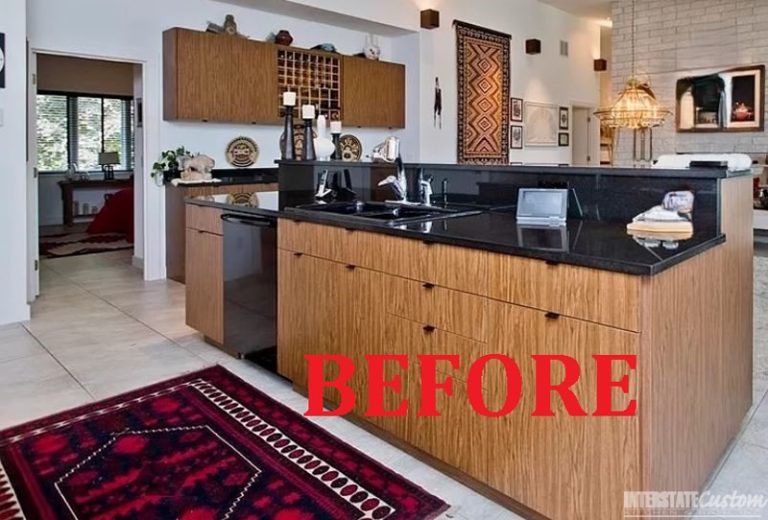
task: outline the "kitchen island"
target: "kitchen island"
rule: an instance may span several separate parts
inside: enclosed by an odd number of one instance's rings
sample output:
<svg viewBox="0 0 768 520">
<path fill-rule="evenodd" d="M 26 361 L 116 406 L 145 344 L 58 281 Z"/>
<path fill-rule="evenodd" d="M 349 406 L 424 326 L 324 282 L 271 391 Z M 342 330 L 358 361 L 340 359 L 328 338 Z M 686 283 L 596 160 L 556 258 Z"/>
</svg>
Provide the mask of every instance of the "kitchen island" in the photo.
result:
<svg viewBox="0 0 768 520">
<path fill-rule="evenodd" d="M 311 192 L 280 188 L 277 207 L 237 207 L 238 211 L 278 216 L 278 371 L 303 392 L 307 386 L 306 354 L 332 354 L 350 357 L 358 368 L 350 384 L 358 396 L 353 417 L 391 441 L 529 517 L 609 519 L 624 517 L 624 491 L 701 489 L 738 430 L 752 400 L 752 273 L 751 178 L 711 170 L 644 174 L 639 170 L 623 173 L 605 170 L 571 176 L 567 181 L 597 188 L 578 192 L 587 208 L 584 219 L 570 222 L 564 233 L 520 228 L 511 211 L 488 209 L 466 216 L 392 226 L 299 208 L 314 201 Z M 637 415 L 622 417 L 571 417 L 556 394 L 551 398 L 555 417 L 534 417 L 534 355 L 567 355 L 577 360 L 583 372 L 572 390 L 589 415 L 597 408 L 594 355 L 637 355 L 637 371 L 615 364 L 612 380 L 631 374 L 628 393 L 613 389 L 611 408 L 622 411 L 636 398 Z M 412 403 L 408 416 L 365 417 L 368 385 L 365 355 L 461 354 L 463 361 L 458 370 L 443 362 L 437 372 L 454 377 L 454 397 L 436 393 L 441 417 L 416 417 L 419 400 L 417 363 L 404 370 L 394 363 L 386 365 L 385 377 L 402 376 L 402 394 L 386 391 L 384 407 L 394 411 L 405 397 Z M 488 354 L 503 354 L 519 361 L 524 392 L 516 411 L 499 419 L 478 415 L 467 402 L 468 363 Z M 697 195 L 693 237 L 673 244 L 642 242 L 626 234 L 625 226 L 638 204 L 658 203 L 664 191 L 691 188 Z M 494 193 L 504 192 L 502 184 L 535 186 L 567 177 L 567 170 L 539 174 L 531 184 L 534 171 L 492 172 Z M 501 366 L 489 362 L 482 380 L 486 404 L 491 411 L 502 408 L 507 380 Z M 196 211 L 233 210 L 214 201 L 191 201 Z M 329 388 L 324 398 L 338 403 L 338 392 Z M 338 375 L 335 365 L 327 364 L 327 379 Z M 358 196 L 371 197 L 365 186 L 355 186 Z M 554 366 L 553 382 L 563 378 L 562 370 Z M 467 202 L 466 190 L 449 196 Z M 486 183 L 473 183 L 482 191 Z"/>
</svg>

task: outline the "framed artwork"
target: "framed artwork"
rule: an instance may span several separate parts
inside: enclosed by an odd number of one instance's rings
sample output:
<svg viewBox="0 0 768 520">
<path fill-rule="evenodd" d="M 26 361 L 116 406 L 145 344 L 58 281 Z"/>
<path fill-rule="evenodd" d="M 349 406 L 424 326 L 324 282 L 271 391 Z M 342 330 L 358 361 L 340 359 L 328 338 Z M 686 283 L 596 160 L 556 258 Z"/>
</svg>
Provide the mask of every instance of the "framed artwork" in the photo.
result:
<svg viewBox="0 0 768 520">
<path fill-rule="evenodd" d="M 526 146 L 558 146 L 558 106 L 550 104 L 534 102 L 525 102 L 524 116 L 526 129 L 524 142 Z"/>
<path fill-rule="evenodd" d="M 676 94 L 677 105 L 676 116 L 677 132 L 715 132 L 764 131 L 765 93 L 765 65 L 729 69 L 714 73 L 682 78 L 677 81 Z"/>
<path fill-rule="evenodd" d="M 523 149 L 523 126 L 519 125 L 510 125 L 510 149 Z"/>
<path fill-rule="evenodd" d="M 561 147 L 568 147 L 570 143 L 569 142 L 569 133 L 562 132 L 558 134 L 558 145 Z"/>
<path fill-rule="evenodd" d="M 510 120 L 513 122 L 523 122 L 523 99 L 517 98 L 510 98 Z"/>
<path fill-rule="evenodd" d="M 569 107 L 562 107 L 562 105 L 559 109 L 559 130 L 569 130 Z"/>
</svg>

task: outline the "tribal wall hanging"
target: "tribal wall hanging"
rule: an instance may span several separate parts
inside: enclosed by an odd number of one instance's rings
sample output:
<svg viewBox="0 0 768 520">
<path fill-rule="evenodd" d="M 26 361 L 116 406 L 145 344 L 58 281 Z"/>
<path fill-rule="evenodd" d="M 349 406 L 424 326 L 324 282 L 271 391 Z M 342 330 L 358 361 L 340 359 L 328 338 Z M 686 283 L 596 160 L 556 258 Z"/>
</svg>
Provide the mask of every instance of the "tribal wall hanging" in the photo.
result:
<svg viewBox="0 0 768 520">
<path fill-rule="evenodd" d="M 458 103 L 458 147 L 457 160 L 459 164 L 508 164 L 509 135 L 510 47 L 511 36 L 462 22 L 454 21 L 457 37 Z"/>
</svg>

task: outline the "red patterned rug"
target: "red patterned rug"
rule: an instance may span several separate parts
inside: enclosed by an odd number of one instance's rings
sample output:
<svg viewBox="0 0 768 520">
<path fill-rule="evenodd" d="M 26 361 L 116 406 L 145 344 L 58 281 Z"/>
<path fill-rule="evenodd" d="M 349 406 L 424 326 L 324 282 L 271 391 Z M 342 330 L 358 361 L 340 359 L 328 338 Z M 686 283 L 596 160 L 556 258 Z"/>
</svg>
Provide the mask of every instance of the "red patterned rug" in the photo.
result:
<svg viewBox="0 0 768 520">
<path fill-rule="evenodd" d="M 458 99 L 458 150 L 457 159 L 459 164 L 507 164 L 509 160 L 509 130 L 510 62 L 510 42 L 512 36 L 462 22 L 456 21 L 457 43 Z"/>
<path fill-rule="evenodd" d="M 215 367 L 0 432 L 0 520 L 28 518 L 122 519 L 375 520 L 433 519 L 448 507 L 444 502 L 376 462 L 223 369 Z"/>
</svg>

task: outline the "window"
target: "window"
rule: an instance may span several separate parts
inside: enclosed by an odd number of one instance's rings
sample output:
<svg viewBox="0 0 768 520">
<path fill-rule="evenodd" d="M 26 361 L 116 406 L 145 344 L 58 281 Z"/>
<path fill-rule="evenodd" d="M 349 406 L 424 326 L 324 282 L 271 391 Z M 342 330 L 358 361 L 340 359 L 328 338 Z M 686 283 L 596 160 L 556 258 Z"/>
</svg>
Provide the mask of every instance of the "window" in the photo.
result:
<svg viewBox="0 0 768 520">
<path fill-rule="evenodd" d="M 55 93 L 41 93 L 37 96 L 38 168 L 40 172 L 58 172 L 65 171 L 70 163 L 76 163 L 80 170 L 101 170 L 97 157 L 100 152 L 118 152 L 121 161 L 120 165 L 116 165 L 116 170 L 130 171 L 134 167 L 133 100 L 128 98 L 59 94 Z"/>
</svg>

